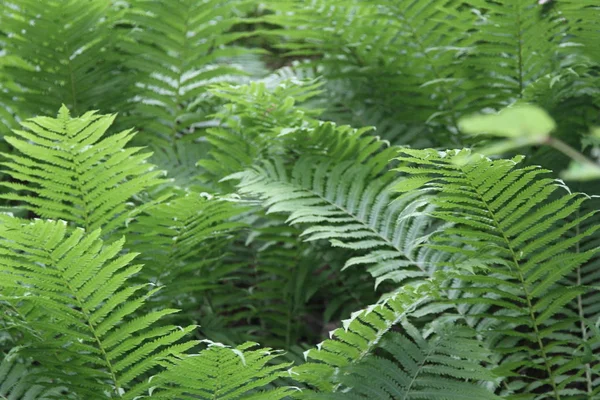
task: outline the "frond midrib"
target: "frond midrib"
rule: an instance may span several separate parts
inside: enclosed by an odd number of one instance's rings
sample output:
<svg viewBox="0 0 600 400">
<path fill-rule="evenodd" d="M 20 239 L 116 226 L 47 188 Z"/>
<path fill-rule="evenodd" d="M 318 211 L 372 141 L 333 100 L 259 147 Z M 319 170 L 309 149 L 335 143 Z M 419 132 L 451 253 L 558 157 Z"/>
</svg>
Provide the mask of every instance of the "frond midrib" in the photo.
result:
<svg viewBox="0 0 600 400">
<path fill-rule="evenodd" d="M 62 279 L 65 286 L 73 298 L 77 302 L 77 306 L 81 309 L 81 313 L 85 319 L 85 323 L 88 327 L 90 332 L 93 336 L 97 346 L 101 353 L 103 362 L 107 367 L 114 385 L 114 393 L 119 394 L 122 389 L 111 361 L 108 357 L 108 354 L 91 321 L 91 316 L 82 301 L 79 297 L 76 290 L 73 289 L 68 280 Z M 44 249 L 46 256 L 54 263 L 53 267 L 59 270 L 57 261 L 49 250 Z M 63 278 L 62 272 L 59 277 Z"/>
<path fill-rule="evenodd" d="M 380 232 L 351 212 L 344 207 L 336 203 L 331 201 L 324 197 L 320 194 L 311 189 L 305 188 L 299 185 L 303 189 L 317 197 L 322 200 L 322 201 L 335 207 L 349 216 L 355 221 L 376 235 L 380 239 L 385 242 L 388 246 L 394 249 L 397 253 L 406 258 L 412 261 L 407 254 L 398 247 L 386 237 L 381 234 Z M 415 262 L 415 266 L 424 274 L 428 275 L 427 271 L 420 266 L 419 263 Z M 389 188 L 389 185 L 386 186 Z"/>
<path fill-rule="evenodd" d="M 505 244 L 511 255 L 513 263 L 516 268 L 521 289 L 525 295 L 529 317 L 533 328 L 537 344 L 541 353 L 548 378 L 553 389 L 555 399 L 560 400 L 560 395 L 545 347 L 540 336 L 539 329 L 531 301 L 531 297 L 527 288 L 525 280 L 522 274 L 521 268 L 515 252 L 509 239 L 506 235 L 504 230 L 500 226 L 495 214 L 483 195 L 479 192 L 479 188 L 472 184 L 471 178 L 467 180 L 472 189 L 477 195 L 486 208 L 493 222 L 496 231 L 500 233 Z M 470 176 L 470 173 L 461 168 L 461 172 L 466 176 Z"/>
</svg>

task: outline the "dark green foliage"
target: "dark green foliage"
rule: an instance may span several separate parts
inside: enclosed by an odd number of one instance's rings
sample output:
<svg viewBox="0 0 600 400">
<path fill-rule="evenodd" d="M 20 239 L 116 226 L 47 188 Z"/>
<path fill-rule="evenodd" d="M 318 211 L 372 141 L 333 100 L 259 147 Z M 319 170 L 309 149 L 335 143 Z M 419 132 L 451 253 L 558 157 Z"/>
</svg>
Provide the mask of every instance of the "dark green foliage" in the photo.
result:
<svg viewBox="0 0 600 400">
<path fill-rule="evenodd" d="M 600 7 L 594 0 L 283 0 L 264 2 L 249 0 L 10 0 L 0 3 L 0 202 L 0 399 L 274 399 L 488 399 L 575 400 L 600 398 L 600 225 L 596 182 L 600 175 Z"/>
</svg>

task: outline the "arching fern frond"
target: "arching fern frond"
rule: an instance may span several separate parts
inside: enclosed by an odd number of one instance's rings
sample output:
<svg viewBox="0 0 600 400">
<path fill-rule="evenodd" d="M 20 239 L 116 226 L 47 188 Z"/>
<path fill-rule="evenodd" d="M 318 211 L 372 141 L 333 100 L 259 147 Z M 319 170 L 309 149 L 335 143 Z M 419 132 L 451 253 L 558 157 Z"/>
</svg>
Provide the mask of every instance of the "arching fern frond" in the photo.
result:
<svg viewBox="0 0 600 400">
<path fill-rule="evenodd" d="M 65 222 L 39 220 L 29 223 L 3 216 L 0 231 L 1 300 L 10 304 L 24 315 L 28 327 L 34 328 L 39 337 L 23 343 L 22 353 L 42 365 L 46 375 L 83 398 L 113 398 L 133 399 L 150 386 L 139 380 L 148 372 L 158 367 L 161 360 L 180 354 L 196 343 L 192 341 L 176 344 L 195 327 L 156 326 L 155 322 L 177 310 L 169 309 L 149 312 L 139 318 L 131 318 L 136 310 L 141 308 L 154 291 L 139 295 L 146 285 L 131 285 L 131 276 L 139 272 L 142 266 L 129 264 L 137 254 L 120 255 L 124 240 L 106 244 L 100 239 L 100 229 L 87 234 L 80 228 L 70 232 Z"/>
<path fill-rule="evenodd" d="M 379 399 L 400 400 L 409 399 L 470 400 L 501 399 L 482 384 L 487 384 L 493 390 L 495 375 L 483 366 L 489 359 L 490 351 L 484 348 L 473 330 L 461 325 L 438 328 L 438 331 L 426 336 L 405 320 L 400 325 L 404 328 L 403 333 L 391 332 L 384 337 L 377 352 L 373 352 L 357 363 L 341 369 L 334 378 L 340 385 L 334 393 L 320 394 L 314 399 Z"/>
<path fill-rule="evenodd" d="M 417 309 L 429 303 L 436 297 L 437 289 L 437 281 L 428 281 L 417 287 L 406 285 L 399 291 L 384 301 L 373 305 L 365 309 L 353 313 L 350 319 L 343 321 L 343 327 L 330 332 L 330 339 L 318 344 L 316 349 L 309 349 L 304 356 L 312 361 L 292 369 L 292 373 L 296 379 L 309 385 L 318 393 L 332 393 L 339 392 L 344 395 L 349 394 L 341 382 L 349 369 L 360 366 L 379 348 L 386 336 Z M 367 383 L 359 379 L 351 386 L 360 386 L 366 390 L 372 386 L 372 380 Z M 405 348 L 406 352 L 403 358 L 407 363 L 415 355 L 411 348 Z M 413 363 L 418 363 L 418 359 L 414 359 Z M 382 381 L 377 377 L 378 382 Z"/>
<path fill-rule="evenodd" d="M 131 217 L 132 207 L 128 201 L 139 193 L 163 181 L 159 177 L 163 174 L 146 161 L 150 154 L 140 152 L 140 148 L 124 148 L 134 135 L 130 129 L 104 138 L 107 130 L 114 120 L 116 115 L 99 115 L 91 111 L 78 118 L 70 118 L 68 109 L 63 106 L 60 110 L 57 118 L 35 117 L 21 124 L 29 130 L 14 130 L 15 136 L 4 137 L 18 152 L 2 153 L 7 160 L 2 163 L 5 173 L 15 180 L 0 183 L 14 192 L 0 194 L 1 198 L 19 202 L 20 206 L 42 217 L 65 220 L 85 229 L 92 230 L 102 227 L 105 234 L 123 226 L 126 219 Z"/>
<path fill-rule="evenodd" d="M 594 225 L 573 235 L 572 230 L 594 213 L 586 213 L 566 223 L 564 218 L 577 212 L 587 196 L 581 194 L 561 193 L 562 187 L 553 179 L 543 177 L 548 171 L 532 166 L 518 169 L 519 157 L 509 160 L 491 160 L 466 150 L 439 152 L 432 150 L 403 149 L 398 160 L 403 164 L 396 169 L 409 175 L 414 189 L 438 192 L 431 202 L 437 206 L 431 215 L 454 225 L 431 238 L 430 248 L 459 255 L 466 262 L 477 267 L 474 275 L 458 273 L 456 277 L 464 283 L 460 289 L 466 296 L 452 300 L 457 304 L 478 304 L 486 307 L 478 309 L 474 315 L 488 325 L 487 335 L 494 340 L 496 350 L 504 354 L 500 367 L 532 398 L 559 398 L 579 392 L 583 360 L 574 350 L 585 343 L 579 335 L 571 333 L 579 329 L 580 317 L 565 307 L 588 290 L 582 285 L 564 285 L 562 279 L 573 272 L 597 253 L 597 248 L 576 252 L 574 246 L 600 229 L 600 225 Z"/>
<path fill-rule="evenodd" d="M 334 163 L 329 158 L 314 156 L 305 156 L 298 159 L 290 172 L 281 160 L 276 159 L 241 173 L 231 175 L 230 179 L 240 179 L 239 192 L 260 196 L 264 201 L 264 206 L 268 212 L 279 212 L 289 214 L 288 223 L 308 226 L 302 234 L 308 240 L 327 239 L 335 246 L 359 251 L 363 253 L 348 260 L 345 266 L 366 265 L 378 284 L 388 278 L 398 283 L 406 279 L 421 279 L 430 275 L 436 264 L 420 246 L 424 236 L 431 231 L 430 219 L 422 212 L 427 206 L 425 201 L 418 201 L 418 195 L 410 194 L 394 201 L 394 197 L 390 189 L 396 182 L 394 175 L 385 173 L 388 160 L 397 150 L 390 147 L 372 158 Z M 375 149 L 383 144 L 374 141 L 370 144 Z"/>
<path fill-rule="evenodd" d="M 162 399 L 185 398 L 212 400 L 277 400 L 286 398 L 293 390 L 287 387 L 267 388 L 273 381 L 288 374 L 284 371 L 290 364 L 273 362 L 280 356 L 280 352 L 269 348 L 252 349 L 258 345 L 250 342 L 231 348 L 221 344 L 208 341 L 209 345 L 207 349 L 197 354 L 186 355 L 172 363 L 164 363 L 168 370 L 157 379 L 152 381 L 155 387 L 152 391 L 152 398 Z M 160 388 L 169 388 L 163 392 Z"/>
</svg>

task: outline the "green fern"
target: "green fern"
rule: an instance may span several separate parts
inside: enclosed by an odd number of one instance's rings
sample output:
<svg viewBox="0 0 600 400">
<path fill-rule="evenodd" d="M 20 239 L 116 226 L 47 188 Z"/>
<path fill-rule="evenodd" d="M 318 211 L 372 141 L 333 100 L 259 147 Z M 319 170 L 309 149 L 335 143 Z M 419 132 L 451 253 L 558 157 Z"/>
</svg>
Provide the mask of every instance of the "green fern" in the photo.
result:
<svg viewBox="0 0 600 400">
<path fill-rule="evenodd" d="M 600 17 L 598 17 L 599 9 L 598 3 L 592 0 L 574 1 L 576 0 L 562 0 L 555 3 L 551 4 L 551 8 L 556 8 L 556 13 L 564 17 L 564 21 L 569 24 L 569 29 L 568 33 L 570 42 L 582 46 L 578 48 L 586 56 L 597 65 L 600 63 L 600 32 L 598 32 L 597 25 L 600 21 Z"/>
<path fill-rule="evenodd" d="M 213 111 L 207 97 L 207 89 L 210 84 L 223 81 L 239 81 L 245 74 L 243 69 L 231 63 L 232 58 L 250 51 L 231 43 L 253 33 L 232 31 L 233 25 L 244 22 L 244 16 L 252 7 L 252 2 L 241 0 L 215 1 L 178 0 L 170 1 L 146 0 L 134 0 L 125 17 L 125 21 L 134 26 L 128 40 L 121 43 L 121 47 L 133 54 L 127 60 L 127 65 L 138 72 L 137 91 L 134 98 L 135 106 L 132 116 L 128 121 L 129 125 L 144 126 L 147 141 L 156 143 L 160 146 L 168 145 L 183 135 L 193 134 Z"/>
<path fill-rule="evenodd" d="M 185 299 L 191 300 L 192 308 L 196 296 L 211 288 L 218 287 L 217 282 L 232 269 L 223 266 L 223 260 L 227 253 L 227 247 L 236 232 L 247 227 L 238 217 L 247 210 L 231 199 L 212 198 L 207 195 L 192 192 L 145 209 L 128 227 L 128 248 L 141 254 L 140 259 L 146 265 L 139 275 L 140 281 L 149 282 L 164 288 L 156 300 L 166 304 L 170 303 L 182 305 L 187 303 Z"/>
<path fill-rule="evenodd" d="M 380 303 L 353 314 L 351 319 L 344 321 L 344 327 L 331 332 L 331 338 L 304 354 L 313 361 L 292 370 L 298 380 L 305 382 L 312 386 L 317 394 L 308 394 L 305 398 L 326 399 L 401 399 L 416 398 L 439 399 L 500 399 L 492 393 L 496 376 L 483 366 L 488 362 L 490 353 L 475 336 L 475 331 L 460 325 L 452 327 L 437 327 L 423 334 L 406 320 L 422 308 L 426 308 L 437 296 L 437 286 L 443 279 L 443 275 L 439 275 L 440 281 L 428 282 L 415 289 L 407 286 L 393 296 Z M 401 334 L 395 331 L 401 327 L 405 333 Z"/>
<path fill-rule="evenodd" d="M 156 321 L 176 311 L 171 309 L 150 312 L 139 318 L 131 318 L 136 310 L 141 308 L 154 291 L 142 295 L 138 294 L 146 285 L 129 285 L 131 277 L 140 271 L 141 265 L 130 265 L 136 254 L 118 255 L 123 246 L 124 240 L 105 245 L 100 238 L 100 229 L 86 235 L 81 228 L 69 233 L 66 223 L 40 220 L 28 223 L 5 217 L 0 232 L 0 250 L 3 256 L 0 262 L 3 278 L 1 283 L 2 299 L 24 314 L 27 322 L 37 333 L 38 337 L 25 343 L 22 353 L 31 357 L 43 365 L 47 375 L 79 395 L 88 398 L 108 398 L 115 397 L 133 399 L 149 387 L 148 383 L 140 384 L 139 378 L 159 365 L 159 360 L 180 354 L 194 345 L 194 341 L 176 343 L 195 327 L 153 326 Z"/>
<path fill-rule="evenodd" d="M 67 108 L 62 106 L 56 119 L 45 117 L 36 117 L 21 124 L 29 130 L 14 130 L 15 135 L 4 139 L 19 152 L 5 153 L 4 171 L 14 181 L 3 181 L 2 185 L 14 191 L 0 194 L 2 198 L 18 202 L 19 206 L 45 218 L 63 219 L 87 230 L 93 230 L 102 227 L 105 234 L 123 226 L 126 220 L 134 216 L 135 210 L 128 201 L 141 192 L 162 182 L 161 177 L 162 173 L 146 162 L 150 153 L 140 153 L 140 148 L 124 148 L 134 135 L 130 129 L 108 137 L 102 137 L 114 120 L 116 115 L 99 115 L 89 112 L 78 118 L 70 118 Z"/>
<path fill-rule="evenodd" d="M 341 370 L 336 378 L 340 385 L 334 393 L 315 396 L 316 399 L 388 399 L 392 400 L 417 399 L 458 399 L 470 399 L 474 400 L 501 399 L 490 390 L 494 385 L 495 376 L 483 366 L 489 359 L 489 350 L 485 349 L 477 339 L 474 331 L 461 325 L 447 328 L 438 328 L 438 332 L 432 332 L 426 337 L 406 321 L 401 321 L 405 334 L 391 332 L 384 337 L 379 349 L 386 351 L 379 354 L 370 354 L 359 362 Z M 481 384 L 487 384 L 488 388 Z"/>
<path fill-rule="evenodd" d="M 197 162 L 205 171 L 206 178 L 220 179 L 232 173 L 242 171 L 259 160 L 273 155 L 285 153 L 287 147 L 285 143 L 290 131 L 312 126 L 317 122 L 312 118 L 320 112 L 296 104 L 317 96 L 321 84 L 317 81 L 299 82 L 283 81 L 270 91 L 265 82 L 254 82 L 244 86 L 216 85 L 212 87 L 210 94 L 228 103 L 215 116 L 220 122 L 220 126 L 208 129 L 206 138 L 211 147 L 208 157 Z"/>
<path fill-rule="evenodd" d="M 252 350 L 258 344 L 249 342 L 233 348 L 229 348 L 218 343 L 207 341 L 209 348 L 196 355 L 187 355 L 173 363 L 165 363 L 168 370 L 152 383 L 156 385 L 151 394 L 152 398 L 163 399 L 184 398 L 219 400 L 247 399 L 252 400 L 277 400 L 286 398 L 294 390 L 288 387 L 264 388 L 275 380 L 287 374 L 284 370 L 290 365 L 283 363 L 274 364 L 273 361 L 280 356 L 280 352 L 267 348 Z M 160 387 L 166 387 L 169 391 L 162 391 Z"/>
<path fill-rule="evenodd" d="M 575 245 L 598 230 L 600 226 L 594 225 L 574 235 L 566 236 L 594 213 L 585 214 L 568 223 L 563 222 L 564 218 L 575 213 L 586 198 L 585 194 L 560 194 L 560 186 L 550 178 L 542 178 L 548 171 L 535 167 L 515 168 L 521 158 L 493 161 L 465 150 L 444 152 L 403 149 L 399 159 L 402 165 L 396 170 L 410 174 L 412 188 L 439 193 L 432 201 L 438 207 L 431 215 L 455 225 L 432 238 L 429 248 L 460 255 L 467 264 L 477 266 L 475 275 L 457 274 L 463 285 L 458 288 L 465 296 L 451 301 L 458 304 L 488 305 L 475 311 L 473 316 L 482 320 L 497 351 L 504 355 L 500 368 L 520 383 L 511 386 L 530 394 L 526 398 L 562 398 L 576 392 L 580 380 L 582 359 L 572 353 L 582 340 L 572 342 L 570 332 L 578 329 L 580 318 L 564 307 L 588 290 L 584 286 L 562 285 L 562 279 L 588 260 L 597 252 L 596 248 L 577 253 L 572 251 Z"/>
<path fill-rule="evenodd" d="M 32 367 L 31 363 L 27 363 L 19 359 L 14 353 L 15 348 L 12 354 L 1 355 L 4 356 L 0 362 L 0 398 L 8 400 L 19 399 L 28 400 L 67 399 L 74 399 L 68 393 L 65 388 L 58 387 L 46 388 L 48 384 L 48 379 L 43 377 L 39 368 Z M 39 385 L 37 381 L 43 382 Z"/>
<path fill-rule="evenodd" d="M 320 392 L 333 392 L 341 386 L 335 382 L 335 377 L 340 373 L 340 369 L 359 363 L 376 349 L 385 335 L 393 329 L 395 325 L 404 319 L 417 309 L 429 303 L 435 298 L 439 282 L 433 281 L 427 281 L 415 287 L 405 285 L 401 291 L 383 301 L 356 312 L 349 319 L 342 321 L 343 327 L 330 332 L 330 339 L 318 344 L 316 349 L 309 349 L 304 354 L 306 359 L 312 361 L 300 366 L 293 368 L 292 373 L 297 381 L 304 382 Z"/>
<path fill-rule="evenodd" d="M 318 0 L 307 3 L 291 0 L 270 5 L 277 13 L 268 20 L 285 27 L 280 32 L 285 41 L 280 46 L 291 51 L 289 55 L 323 55 L 317 62 L 326 78 L 335 82 L 349 82 L 337 86 L 341 89 L 331 100 L 335 102 L 348 97 L 347 93 L 364 105 L 366 98 L 370 113 L 383 110 L 393 121 L 411 124 L 429 122 L 434 126 L 445 126 L 437 134 L 443 134 L 445 138 L 452 138 L 458 133 L 457 124 L 458 113 L 466 103 L 464 96 L 470 94 L 464 90 L 469 84 L 464 81 L 461 60 L 469 50 L 470 43 L 462 43 L 466 35 L 459 27 L 473 25 L 473 17 L 466 13 L 460 13 L 447 6 L 448 0 L 406 1 L 383 1 L 376 4 L 362 1 Z M 386 132 L 382 130 L 382 135 L 387 138 Z"/>
<path fill-rule="evenodd" d="M 0 103 L 12 111 L 8 119 L 8 128 L 17 128 L 11 117 L 28 118 L 38 115 L 47 115 L 55 112 L 63 102 L 77 115 L 92 109 L 101 109 L 106 112 L 115 111 L 124 105 L 123 91 L 131 86 L 131 75 L 124 73 L 121 61 L 117 56 L 116 43 L 120 40 L 122 31 L 114 27 L 121 11 L 119 6 L 106 1 L 52 0 L 41 2 L 34 0 L 3 1 L 0 5 L 0 24 L 3 34 L 11 38 L 3 41 L 2 47 L 8 62 L 1 62 L 4 71 L 10 78 L 11 83 L 3 88 Z"/>
<path fill-rule="evenodd" d="M 409 195 L 396 199 L 389 189 L 397 183 L 395 176 L 387 172 L 388 160 L 397 152 L 396 148 L 385 146 L 385 142 L 363 135 L 364 131 L 352 131 L 325 124 L 314 131 L 314 138 L 319 137 L 328 144 L 322 147 L 329 153 L 327 157 L 305 155 L 296 160 L 290 171 L 280 158 L 246 171 L 232 175 L 227 179 L 240 179 L 239 192 L 257 195 L 264 199 L 264 206 L 270 213 L 279 212 L 289 214 L 288 223 L 309 225 L 302 235 L 308 240 L 327 239 L 335 246 L 359 251 L 364 253 L 348 260 L 344 266 L 369 265 L 368 270 L 376 279 L 376 285 L 389 279 L 399 283 L 406 279 L 429 277 L 435 269 L 437 261 L 430 257 L 430 253 L 418 245 L 433 228 L 424 212 L 427 207 L 426 200 Z M 316 140 L 315 149 L 321 148 Z"/>
</svg>

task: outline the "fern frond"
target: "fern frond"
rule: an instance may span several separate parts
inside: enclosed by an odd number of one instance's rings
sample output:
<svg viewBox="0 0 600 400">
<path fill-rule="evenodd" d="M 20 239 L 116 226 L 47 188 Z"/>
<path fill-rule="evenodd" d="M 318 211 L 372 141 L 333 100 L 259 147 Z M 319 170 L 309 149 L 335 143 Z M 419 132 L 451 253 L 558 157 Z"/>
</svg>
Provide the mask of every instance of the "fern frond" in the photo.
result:
<svg viewBox="0 0 600 400">
<path fill-rule="evenodd" d="M 318 122 L 312 118 L 320 112 L 297 104 L 312 98 L 318 94 L 321 84 L 318 80 L 303 82 L 284 81 L 269 89 L 266 82 L 253 82 L 247 85 L 238 86 L 226 85 L 215 85 L 210 91 L 212 95 L 228 103 L 215 116 L 220 122 L 220 126 L 207 130 L 207 140 L 211 147 L 209 153 L 210 157 L 199 161 L 198 165 L 206 171 L 206 175 L 220 179 L 232 173 L 241 171 L 262 159 L 287 152 L 285 144 L 288 135 L 298 129 L 313 126 Z"/>
<path fill-rule="evenodd" d="M 221 344 L 208 341 L 208 349 L 196 354 L 187 355 L 173 363 L 168 363 L 166 372 L 153 382 L 157 386 L 152 392 L 152 398 L 163 399 L 170 399 L 183 397 L 211 400 L 233 400 L 237 399 L 266 400 L 277 400 L 286 398 L 293 390 L 287 387 L 267 388 L 273 381 L 287 374 L 285 370 L 290 364 L 272 362 L 280 356 L 280 352 L 268 348 L 252 349 L 258 345 L 250 342 L 231 348 Z M 168 388 L 166 392 L 161 391 L 162 386 Z"/>
<path fill-rule="evenodd" d="M 600 64 L 600 33 L 598 29 L 600 9 L 598 3 L 593 0 L 584 0 L 580 1 L 572 0 L 562 0 L 551 5 L 559 15 L 564 16 L 564 23 L 568 23 L 569 28 L 568 33 L 569 42 L 582 46 L 577 48 L 584 54 L 592 60 L 596 65 Z"/>
<path fill-rule="evenodd" d="M 292 369 L 296 380 L 307 383 L 319 392 L 330 393 L 342 388 L 337 378 L 348 368 L 361 363 L 380 346 L 384 337 L 398 324 L 418 308 L 430 302 L 436 296 L 436 282 L 428 281 L 416 287 L 405 285 L 402 289 L 386 300 L 363 309 L 352 314 L 351 318 L 343 321 L 343 327 L 330 332 L 330 339 L 318 344 L 316 349 L 311 349 L 305 352 L 305 358 L 312 361 Z"/>
<path fill-rule="evenodd" d="M 145 285 L 131 285 L 131 277 L 140 271 L 141 266 L 129 264 L 137 254 L 120 255 L 124 240 L 106 244 L 100 239 L 100 229 L 87 234 L 80 228 L 70 233 L 65 222 L 40 220 L 25 223 L 6 217 L 0 230 L 0 260 L 2 299 L 23 313 L 29 326 L 35 329 L 41 336 L 38 340 L 29 340 L 22 352 L 42 364 L 47 376 L 53 378 L 75 393 L 86 398 L 110 398 L 114 396 L 131 400 L 149 386 L 145 383 L 140 384 L 139 379 L 146 373 L 158 367 L 159 360 L 180 354 L 194 345 L 193 341 L 176 343 L 195 327 L 155 326 L 155 322 L 177 310 L 170 309 L 153 311 L 135 319 L 130 316 L 144 304 L 154 291 L 140 295 Z"/>
<path fill-rule="evenodd" d="M 557 399 L 575 390 L 580 358 L 573 355 L 573 350 L 578 344 L 565 339 L 566 335 L 579 321 L 579 317 L 570 312 L 565 306 L 587 291 L 583 286 L 562 285 L 561 280 L 590 259 L 597 252 L 596 248 L 577 253 L 573 251 L 575 245 L 598 230 L 600 226 L 595 225 L 574 235 L 569 233 L 594 213 L 587 213 L 566 224 L 563 219 L 578 211 L 587 196 L 580 194 L 564 194 L 560 192 L 561 186 L 552 179 L 543 177 L 548 171 L 535 167 L 516 168 L 521 158 L 506 160 L 491 160 L 466 150 L 439 152 L 432 150 L 402 149 L 399 160 L 402 164 L 397 170 L 411 175 L 412 179 L 417 180 L 422 190 L 439 193 L 432 201 L 437 208 L 431 215 L 455 225 L 432 238 L 429 248 L 460 255 L 468 265 L 477 266 L 475 276 L 458 273 L 457 277 L 465 284 L 459 288 L 466 296 L 452 301 L 458 304 L 478 304 L 485 307 L 478 310 L 474 316 L 497 322 L 492 331 L 497 338 L 496 349 L 504 355 L 502 362 L 508 373 L 521 380 L 529 393 L 543 393 Z M 533 376 L 541 380 L 530 383 L 526 381 Z M 497 335 L 508 339 L 504 343 Z"/>
<path fill-rule="evenodd" d="M 121 45 L 134 56 L 127 59 L 128 66 L 139 71 L 137 84 L 138 92 L 134 99 L 136 104 L 130 124 L 143 127 L 150 135 L 146 140 L 156 142 L 161 146 L 170 144 L 180 135 L 194 133 L 212 112 L 210 108 L 202 110 L 203 106 L 211 104 L 206 102 L 208 85 L 222 81 L 236 82 L 246 72 L 228 62 L 231 58 L 251 51 L 231 44 L 236 40 L 252 34 L 251 32 L 236 32 L 232 30 L 233 25 L 244 22 L 244 16 L 253 6 L 250 1 L 230 0 L 226 1 L 214 0 L 203 1 L 189 0 L 160 1 L 156 0 L 134 0 L 125 18 L 134 28 L 128 40 Z"/>
<path fill-rule="evenodd" d="M 128 248 L 141 254 L 140 259 L 146 265 L 139 278 L 159 286 L 166 286 L 160 295 L 176 302 L 181 295 L 190 296 L 214 285 L 218 278 L 219 273 L 214 266 L 225 256 L 233 234 L 246 226 L 243 222 L 234 220 L 247 210 L 235 202 L 224 198 L 214 198 L 208 195 L 192 192 L 145 209 L 128 228 Z"/>
<path fill-rule="evenodd" d="M 47 378 L 45 380 L 39 373 L 39 369 L 32 367 L 30 363 L 25 362 L 21 360 L 14 354 L 0 355 L 3 357 L 0 363 L 0 399 L 36 400 L 59 399 L 75 399 L 65 389 L 59 385 L 52 385 Z M 38 385 L 37 381 L 44 382 Z"/>
<path fill-rule="evenodd" d="M 4 67 L 13 84 L 5 86 L 8 92 L 3 93 L 7 98 L 6 102 L 18 117 L 24 118 L 53 113 L 64 103 L 77 115 L 93 109 L 100 109 L 106 112 L 117 111 L 127 97 L 122 95 L 131 85 L 131 75 L 124 73 L 122 64 L 117 55 L 116 44 L 121 38 L 122 30 L 113 27 L 120 14 L 120 6 L 104 1 L 52 0 L 41 2 L 34 0 L 2 1 L 0 5 L 0 18 L 3 34 L 9 36 L 2 46 L 6 56 L 13 61 Z"/>
<path fill-rule="evenodd" d="M 106 234 L 122 226 L 131 215 L 131 204 L 127 202 L 137 194 L 161 182 L 162 173 L 146 162 L 150 154 L 140 152 L 140 148 L 124 148 L 134 135 L 130 129 L 111 136 L 103 137 L 116 115 L 99 115 L 89 112 L 78 118 L 70 118 L 68 109 L 63 106 L 60 110 L 57 118 L 35 117 L 21 124 L 29 130 L 14 130 L 15 136 L 4 137 L 18 152 L 2 153 L 7 160 L 3 162 L 4 172 L 15 180 L 0 183 L 14 191 L 0 194 L 1 198 L 19 202 L 22 207 L 44 218 L 63 219 L 87 230 L 94 230 L 101 227 Z"/>
<path fill-rule="evenodd" d="M 470 399 L 474 400 L 501 399 L 481 383 L 493 383 L 495 376 L 483 366 L 489 359 L 489 350 L 484 348 L 473 330 L 460 325 L 441 328 L 436 332 L 424 337 L 419 330 L 406 321 L 401 321 L 404 333 L 392 332 L 385 336 L 379 347 L 381 352 L 369 354 L 361 361 L 346 368 L 342 368 L 335 378 L 341 386 L 333 393 L 314 396 L 318 399 L 384 399 L 396 400 L 414 398 L 447 400 L 452 399 Z"/>
<path fill-rule="evenodd" d="M 335 125 L 323 124 L 321 130 L 334 128 L 333 132 L 319 135 L 326 144 L 327 157 L 304 155 L 297 160 L 289 172 L 283 160 L 276 159 L 241 173 L 231 175 L 228 179 L 240 179 L 239 192 L 260 196 L 264 201 L 264 206 L 269 213 L 285 213 L 289 215 L 288 223 L 308 225 L 302 235 L 309 241 L 323 239 L 330 241 L 335 246 L 362 252 L 359 256 L 349 259 L 344 266 L 366 265 L 378 284 L 389 279 L 398 283 L 406 279 L 420 279 L 430 276 L 437 263 L 420 245 L 423 237 L 433 229 L 424 211 L 427 207 L 427 201 L 411 194 L 395 200 L 390 188 L 397 182 L 393 174 L 387 173 L 388 161 L 397 151 L 396 147 L 385 147 L 385 143 L 369 136 L 361 137 L 362 133 L 335 129 Z M 315 148 L 319 150 L 318 139 Z"/>
<path fill-rule="evenodd" d="M 322 73 L 329 81 L 349 82 L 341 86 L 347 90 L 331 97 L 345 98 L 349 89 L 356 100 L 366 100 L 373 110 L 384 110 L 392 120 L 412 124 L 426 122 L 438 127 L 443 125 L 442 132 L 448 138 L 458 133 L 457 124 L 458 113 L 465 110 L 468 83 L 463 78 L 460 61 L 469 50 L 470 43 L 465 42 L 466 32 L 458 27 L 472 25 L 472 16 L 452 9 L 447 0 L 416 1 L 412 0 L 381 1 L 376 4 L 357 0 L 315 0 L 307 3 L 293 0 L 274 3 L 270 6 L 276 13 L 267 20 L 285 27 L 279 32 L 285 41 L 280 46 L 290 51 L 290 55 L 317 55 L 322 56 L 314 63 L 324 68 Z M 389 138 L 383 130 L 382 137 Z"/>
</svg>

